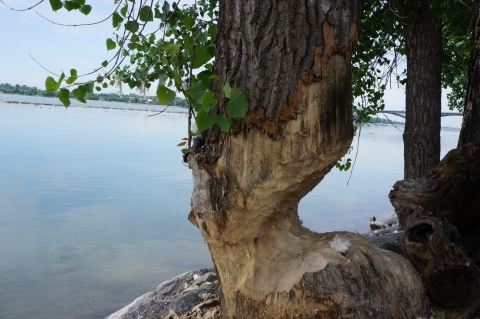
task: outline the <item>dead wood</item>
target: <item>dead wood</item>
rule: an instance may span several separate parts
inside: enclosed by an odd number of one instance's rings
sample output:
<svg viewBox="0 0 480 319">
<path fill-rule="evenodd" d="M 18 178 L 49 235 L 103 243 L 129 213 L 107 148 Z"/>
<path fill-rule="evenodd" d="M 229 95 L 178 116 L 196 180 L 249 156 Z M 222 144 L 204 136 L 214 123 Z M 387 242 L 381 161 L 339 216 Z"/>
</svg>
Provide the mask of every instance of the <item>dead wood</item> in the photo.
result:
<svg viewBox="0 0 480 319">
<path fill-rule="evenodd" d="M 448 153 L 438 166 L 425 175 L 415 180 L 405 180 L 397 182 L 389 196 L 397 214 L 401 225 L 405 232 L 403 240 L 403 255 L 410 260 L 421 275 L 431 301 L 438 306 L 445 307 L 449 318 L 471 318 L 480 306 L 480 271 L 478 264 L 480 213 L 479 209 L 480 191 L 480 149 L 472 144 L 460 147 Z"/>
</svg>

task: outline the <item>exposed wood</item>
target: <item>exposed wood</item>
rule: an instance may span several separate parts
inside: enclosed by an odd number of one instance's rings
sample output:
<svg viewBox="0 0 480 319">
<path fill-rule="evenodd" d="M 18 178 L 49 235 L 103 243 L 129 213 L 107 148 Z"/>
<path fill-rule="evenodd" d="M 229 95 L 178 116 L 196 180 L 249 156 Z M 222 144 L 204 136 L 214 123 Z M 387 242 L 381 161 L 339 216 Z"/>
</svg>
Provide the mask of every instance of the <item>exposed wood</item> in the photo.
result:
<svg viewBox="0 0 480 319">
<path fill-rule="evenodd" d="M 449 318 L 470 318 L 480 306 L 480 271 L 478 261 L 475 256 L 480 245 L 477 241 L 480 224 L 478 207 L 471 204 L 477 202 L 480 197 L 480 149 L 472 144 L 460 147 L 448 153 L 438 166 L 427 174 L 415 180 L 405 180 L 397 182 L 389 195 L 405 234 L 403 241 L 403 255 L 410 260 L 421 275 L 429 295 L 437 306 L 446 307 Z"/>
</svg>

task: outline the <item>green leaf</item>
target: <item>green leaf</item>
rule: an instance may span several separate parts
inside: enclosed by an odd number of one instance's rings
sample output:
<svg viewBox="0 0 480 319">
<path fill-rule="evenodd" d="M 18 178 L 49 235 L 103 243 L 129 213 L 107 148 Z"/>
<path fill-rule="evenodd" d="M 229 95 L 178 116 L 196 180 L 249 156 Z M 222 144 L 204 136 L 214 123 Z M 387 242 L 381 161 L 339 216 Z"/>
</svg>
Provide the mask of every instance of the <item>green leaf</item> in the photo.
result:
<svg viewBox="0 0 480 319">
<path fill-rule="evenodd" d="M 70 105 L 70 100 L 69 95 L 70 93 L 68 89 L 63 88 L 58 91 L 57 95 L 59 99 L 65 107 L 71 106 Z"/>
<path fill-rule="evenodd" d="M 228 132 L 230 128 L 231 124 L 231 123 L 225 114 L 220 114 L 220 115 L 216 117 L 216 123 L 224 132 Z"/>
<path fill-rule="evenodd" d="M 73 1 L 64 1 L 63 5 L 66 10 L 70 11 L 75 9 L 79 9 L 80 7 L 80 6 L 77 2 Z"/>
<path fill-rule="evenodd" d="M 57 89 L 57 83 L 54 79 L 54 78 L 50 76 L 46 79 L 45 83 L 46 91 L 56 91 Z"/>
<path fill-rule="evenodd" d="M 137 32 L 139 28 L 139 23 L 136 21 L 127 21 L 129 22 L 125 23 L 125 29 L 133 33 Z"/>
<path fill-rule="evenodd" d="M 222 89 L 223 92 L 227 98 L 230 98 L 231 96 L 231 91 L 232 89 L 229 83 L 227 82 Z"/>
<path fill-rule="evenodd" d="M 86 92 L 89 93 L 93 93 L 94 87 L 94 82 L 90 82 L 83 85 L 83 86 Z"/>
<path fill-rule="evenodd" d="M 210 85 L 213 73 L 210 71 L 205 70 L 205 71 L 200 72 L 197 76 L 200 81 L 202 81 L 207 88 L 211 86 Z"/>
<path fill-rule="evenodd" d="M 196 117 L 196 122 L 198 130 L 198 131 L 202 131 L 211 128 L 216 122 L 216 118 L 208 114 L 204 111 L 199 111 Z"/>
<path fill-rule="evenodd" d="M 58 82 L 53 79 L 53 77 L 47 77 L 45 84 L 46 90 L 51 92 L 52 91 L 57 91 L 61 85 L 62 82 L 65 77 L 64 73 L 62 73 L 60 77 Z"/>
<path fill-rule="evenodd" d="M 207 112 L 211 109 L 215 107 L 217 105 L 217 101 L 214 96 L 210 90 L 207 90 L 204 95 L 202 99 L 202 103 L 205 110 Z"/>
<path fill-rule="evenodd" d="M 164 86 L 168 77 L 167 74 L 163 73 L 161 73 L 158 75 L 158 79 L 159 83 L 158 85 L 162 86 L 163 84 Z"/>
<path fill-rule="evenodd" d="M 351 166 L 351 161 L 352 160 L 348 159 L 345 165 L 345 166 L 344 170 L 347 171 L 348 171 Z"/>
<path fill-rule="evenodd" d="M 194 69 L 198 68 L 202 66 L 206 63 L 213 58 L 213 57 L 205 46 L 195 46 L 193 66 Z"/>
<path fill-rule="evenodd" d="M 77 70 L 73 69 L 71 69 L 70 72 L 71 75 L 70 76 L 66 81 L 67 85 L 68 83 L 69 85 L 74 83 L 77 79 Z"/>
<path fill-rule="evenodd" d="M 174 100 L 176 96 L 175 92 L 162 85 L 159 85 L 156 92 L 157 98 L 158 98 L 161 105 L 166 105 Z"/>
<path fill-rule="evenodd" d="M 108 61 L 106 60 L 104 61 L 103 61 L 101 65 L 103 66 L 101 67 L 107 67 L 108 63 Z"/>
<path fill-rule="evenodd" d="M 150 6 L 145 6 L 141 8 L 140 12 L 140 16 L 139 16 L 141 21 L 145 22 L 149 21 L 153 21 L 153 19 L 154 15 L 152 10 L 151 10 Z"/>
<path fill-rule="evenodd" d="M 187 91 L 187 92 L 192 99 L 199 104 L 202 104 L 203 97 L 206 91 L 207 91 L 207 87 L 200 81 L 198 81 L 191 85 L 191 86 Z"/>
<path fill-rule="evenodd" d="M 112 39 L 108 38 L 106 41 L 107 51 L 115 49 L 116 45 L 116 44 Z"/>
<path fill-rule="evenodd" d="M 76 2 L 80 5 L 85 5 L 86 0 L 73 0 Z"/>
<path fill-rule="evenodd" d="M 128 5 L 126 5 L 120 9 L 120 14 L 124 17 L 126 17 L 127 12 L 128 8 Z"/>
<path fill-rule="evenodd" d="M 231 93 L 230 100 L 228 104 L 226 110 L 227 108 L 228 113 L 236 117 L 241 117 L 241 118 L 245 117 L 249 107 L 249 103 L 247 98 L 246 97 L 238 88 L 234 87 L 231 88 Z"/>
<path fill-rule="evenodd" d="M 82 5 L 79 10 L 79 11 L 85 15 L 87 15 L 91 12 L 92 8 L 90 5 Z"/>
<path fill-rule="evenodd" d="M 118 28 L 120 25 L 120 24 L 124 19 L 116 12 L 114 12 L 112 16 L 112 24 L 114 28 Z"/>
<path fill-rule="evenodd" d="M 58 81 L 58 83 L 57 90 L 61 85 L 61 84 L 65 77 L 65 73 L 64 75 L 63 71 Z"/>
<path fill-rule="evenodd" d="M 61 0 L 49 0 L 51 7 L 53 11 L 57 11 L 62 8 L 63 4 L 62 4 Z"/>
<path fill-rule="evenodd" d="M 217 29 L 215 25 L 210 25 L 208 29 L 208 33 L 211 38 L 214 39 L 216 35 Z"/>
<path fill-rule="evenodd" d="M 151 46 L 149 50 L 149 55 L 151 56 L 155 56 L 158 50 L 159 49 L 155 46 Z"/>
<path fill-rule="evenodd" d="M 83 86 L 80 86 L 78 87 L 72 91 L 72 93 L 78 101 L 83 102 L 81 103 L 86 103 L 85 97 L 86 95 L 86 91 L 85 91 Z"/>
<path fill-rule="evenodd" d="M 203 32 L 203 34 L 202 32 L 198 38 L 198 43 L 203 44 L 205 44 L 207 42 L 208 36 L 207 32 Z"/>
<path fill-rule="evenodd" d="M 184 23 L 186 28 L 188 31 L 191 30 L 193 23 L 193 18 L 192 16 L 188 16 L 183 20 L 183 24 Z"/>
</svg>

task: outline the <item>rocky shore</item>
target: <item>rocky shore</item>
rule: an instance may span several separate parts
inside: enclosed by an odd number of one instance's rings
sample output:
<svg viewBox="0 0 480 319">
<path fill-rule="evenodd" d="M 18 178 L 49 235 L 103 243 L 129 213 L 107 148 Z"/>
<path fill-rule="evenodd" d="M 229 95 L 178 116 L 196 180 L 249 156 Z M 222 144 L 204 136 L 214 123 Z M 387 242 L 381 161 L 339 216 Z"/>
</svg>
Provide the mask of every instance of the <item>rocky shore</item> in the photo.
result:
<svg viewBox="0 0 480 319">
<path fill-rule="evenodd" d="M 105 318 L 106 319 L 218 319 L 220 310 L 218 291 L 218 279 L 214 268 L 205 268 L 187 272 L 159 285 L 155 291 L 146 294 L 136 299 L 130 304 Z M 393 251 L 397 253 L 401 253 L 401 247 L 403 232 L 400 227 L 396 215 L 393 215 L 382 221 L 377 221 L 373 216 L 370 225 L 372 231 L 362 234 L 376 246 L 380 248 Z"/>
<path fill-rule="evenodd" d="M 128 305 L 105 318 L 108 319 L 173 319 L 189 319 L 197 318 L 214 319 L 218 318 L 219 314 L 218 281 L 217 274 L 213 268 L 205 268 L 188 272 L 160 284 L 154 292 L 150 292 L 138 298 Z"/>
</svg>

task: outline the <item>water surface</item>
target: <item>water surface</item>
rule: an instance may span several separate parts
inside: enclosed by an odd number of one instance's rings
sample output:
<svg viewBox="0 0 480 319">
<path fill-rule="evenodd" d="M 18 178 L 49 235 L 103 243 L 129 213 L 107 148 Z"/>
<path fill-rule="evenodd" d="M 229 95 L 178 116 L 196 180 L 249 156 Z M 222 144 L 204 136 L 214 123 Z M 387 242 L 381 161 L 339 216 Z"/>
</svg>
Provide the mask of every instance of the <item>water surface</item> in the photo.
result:
<svg viewBox="0 0 480 319">
<path fill-rule="evenodd" d="M 191 171 L 182 164 L 180 149 L 176 146 L 186 134 L 187 115 L 166 113 L 148 118 L 149 112 L 36 106 L 35 105 L 0 104 L 0 319 L 30 318 L 47 319 L 77 318 L 81 319 L 100 318 L 122 307 L 143 293 L 154 290 L 159 283 L 185 271 L 212 265 L 208 251 L 198 230 L 187 221 L 192 186 Z M 359 150 L 352 176 L 347 187 L 350 174 L 333 170 L 299 205 L 300 214 L 305 226 L 319 232 L 342 230 L 364 232 L 368 230 L 368 218 L 373 215 L 382 218 L 394 213 L 387 196 L 393 184 L 403 176 L 403 157 L 402 132 L 392 126 L 366 126 L 362 128 L 359 148 L 356 137 L 351 157 Z M 442 131 L 442 154 L 455 147 L 459 131 Z M 13 96 L 0 95 L 0 100 L 8 100 Z"/>
</svg>

